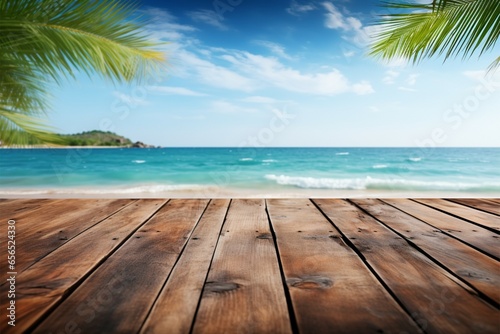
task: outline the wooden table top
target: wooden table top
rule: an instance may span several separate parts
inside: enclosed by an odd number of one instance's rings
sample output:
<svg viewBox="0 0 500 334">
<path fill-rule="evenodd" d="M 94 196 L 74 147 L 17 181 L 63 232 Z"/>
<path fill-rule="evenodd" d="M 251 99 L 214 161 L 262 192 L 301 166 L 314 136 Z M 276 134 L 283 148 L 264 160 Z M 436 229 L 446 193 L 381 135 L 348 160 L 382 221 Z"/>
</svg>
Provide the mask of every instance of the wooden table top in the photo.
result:
<svg viewBox="0 0 500 334">
<path fill-rule="evenodd" d="M 1 199 L 0 204 L 0 277 L 0 333 L 11 333 L 279 333 L 500 333 L 500 199 L 143 199 Z M 14 264 L 8 264 L 8 245 L 15 245 Z"/>
</svg>

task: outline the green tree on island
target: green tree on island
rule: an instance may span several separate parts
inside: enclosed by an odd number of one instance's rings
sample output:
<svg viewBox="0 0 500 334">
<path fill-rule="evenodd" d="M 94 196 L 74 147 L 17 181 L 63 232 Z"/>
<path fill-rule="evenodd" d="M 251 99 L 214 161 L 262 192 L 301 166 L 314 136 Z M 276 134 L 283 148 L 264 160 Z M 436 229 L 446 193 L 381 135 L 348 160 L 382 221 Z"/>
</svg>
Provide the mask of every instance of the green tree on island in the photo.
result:
<svg viewBox="0 0 500 334">
<path fill-rule="evenodd" d="M 0 140 L 5 144 L 22 144 L 35 139 L 49 142 L 56 139 L 41 118 L 48 110 L 48 88 L 52 83 L 60 84 L 68 78 L 75 78 L 77 71 L 81 71 L 89 75 L 96 73 L 113 82 L 130 82 L 144 78 L 160 67 L 164 60 L 163 53 L 152 49 L 159 44 L 148 40 L 144 33 L 145 22 L 134 14 L 136 8 L 132 2 L 113 0 L 101 1 L 85 0 L 0 0 Z"/>
<path fill-rule="evenodd" d="M 500 0 L 431 0 L 426 4 L 414 2 L 392 1 L 384 2 L 384 6 L 393 12 L 382 17 L 380 21 L 380 30 L 376 35 L 370 51 L 371 55 L 387 60 L 401 58 L 417 63 L 423 59 L 435 56 L 443 56 L 444 60 L 460 55 L 464 58 L 468 58 L 477 53 L 481 56 L 485 52 L 493 48 L 500 35 Z M 500 57 L 498 57 L 490 64 L 490 70 L 495 69 L 500 65 Z"/>
</svg>

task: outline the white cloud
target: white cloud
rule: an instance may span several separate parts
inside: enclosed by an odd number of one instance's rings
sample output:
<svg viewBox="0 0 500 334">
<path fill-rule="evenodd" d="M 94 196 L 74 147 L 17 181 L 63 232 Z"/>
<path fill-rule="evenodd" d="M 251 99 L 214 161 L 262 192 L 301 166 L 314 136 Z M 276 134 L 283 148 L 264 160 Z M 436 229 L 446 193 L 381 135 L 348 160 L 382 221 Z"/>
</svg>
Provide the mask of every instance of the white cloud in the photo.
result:
<svg viewBox="0 0 500 334">
<path fill-rule="evenodd" d="M 330 2 L 323 2 L 322 5 L 326 9 L 327 13 L 325 15 L 325 27 L 336 30 L 340 30 L 344 32 L 343 38 L 348 40 L 360 46 L 366 46 L 370 41 L 370 34 L 374 28 L 368 27 L 364 27 L 361 21 L 355 17 L 343 15 L 338 9 L 337 7 Z"/>
<path fill-rule="evenodd" d="M 211 103 L 211 111 L 214 112 L 230 114 L 241 113 L 251 113 L 258 112 L 258 110 L 253 108 L 247 108 L 239 106 L 224 100 L 216 100 Z"/>
<path fill-rule="evenodd" d="M 398 87 L 399 90 L 409 92 L 414 92 L 418 91 L 416 89 L 402 86 Z"/>
<path fill-rule="evenodd" d="M 194 96 L 207 96 L 207 94 L 199 93 L 183 87 L 161 86 L 150 86 L 146 88 L 151 91 L 161 93 L 161 94 L 172 95 Z"/>
<path fill-rule="evenodd" d="M 474 80 L 480 80 L 484 78 L 486 74 L 486 71 L 482 70 L 473 70 L 469 71 L 464 71 L 463 74 L 467 77 Z"/>
<path fill-rule="evenodd" d="M 380 111 L 380 108 L 379 108 L 375 106 L 371 106 L 368 108 L 370 112 L 372 112 L 376 113 Z"/>
<path fill-rule="evenodd" d="M 140 10 L 140 13 L 145 15 L 150 18 L 150 22 L 147 27 L 148 33 L 152 38 L 160 40 L 175 41 L 179 40 L 184 37 L 186 32 L 192 32 L 198 30 L 192 26 L 175 23 L 178 19 L 167 11 L 163 9 L 148 7 L 148 8 Z"/>
<path fill-rule="evenodd" d="M 485 79 L 489 80 L 493 79 L 498 80 L 500 80 L 500 70 L 494 70 L 490 71 L 484 70 L 471 70 L 467 71 L 464 71 L 463 74 L 464 75 L 469 78 L 475 80 L 483 82 Z"/>
<path fill-rule="evenodd" d="M 384 84 L 391 85 L 395 83 L 395 79 L 400 75 L 400 72 L 392 70 L 389 70 L 385 72 L 385 75 L 382 80 Z"/>
<path fill-rule="evenodd" d="M 324 72 L 310 73 L 302 73 L 298 70 L 283 65 L 275 58 L 252 54 L 248 52 L 235 52 L 231 55 L 224 55 L 222 58 L 233 64 L 239 70 L 255 80 L 259 80 L 264 84 L 294 92 L 308 94 L 329 96 L 349 92 L 353 92 L 360 95 L 371 93 L 374 91 L 370 83 L 363 81 L 353 84 L 350 83 L 344 75 L 334 68 Z"/>
<path fill-rule="evenodd" d="M 180 71 L 189 75 L 194 75 L 199 82 L 210 86 L 233 90 L 249 92 L 253 91 L 257 88 L 258 84 L 253 80 L 241 75 L 236 72 L 203 59 L 191 52 L 182 49 L 177 51 L 177 56 L 182 60 L 182 64 L 178 64 L 184 68 Z"/>
<path fill-rule="evenodd" d="M 286 10 L 289 14 L 296 16 L 298 16 L 304 13 L 315 10 L 317 8 L 312 3 L 300 5 L 297 1 L 293 0 L 290 5 Z"/>
<path fill-rule="evenodd" d="M 132 96 L 118 91 L 113 92 L 113 94 L 116 98 L 125 103 L 129 106 L 131 107 L 144 106 L 149 105 L 148 101 L 147 101 L 143 99 Z"/>
<path fill-rule="evenodd" d="M 350 58 L 356 55 L 356 52 L 353 50 L 344 50 L 343 52 L 343 56 L 347 58 Z"/>
<path fill-rule="evenodd" d="M 392 68 L 404 68 L 408 64 L 408 60 L 400 57 L 398 58 L 392 58 L 389 60 L 381 60 L 381 64 L 387 67 Z"/>
<path fill-rule="evenodd" d="M 227 30 L 228 28 L 227 26 L 223 24 L 223 17 L 214 12 L 216 11 L 203 9 L 204 10 L 200 10 L 187 13 L 191 18 L 193 20 L 196 22 L 207 24 L 215 27 L 222 30 Z"/>
<path fill-rule="evenodd" d="M 292 101 L 288 100 L 280 100 L 268 97 L 262 96 L 250 96 L 245 98 L 241 99 L 241 101 L 249 103 L 264 104 L 268 104 L 287 103 L 293 103 Z"/>
<path fill-rule="evenodd" d="M 274 54 L 279 57 L 284 59 L 291 60 L 294 58 L 287 54 L 284 47 L 276 43 L 268 41 L 258 40 L 255 43 L 262 46 L 266 47 L 268 49 Z"/>
<path fill-rule="evenodd" d="M 419 74 L 410 74 L 406 80 L 406 83 L 411 86 L 415 85 L 417 81 L 417 78 L 421 75 Z"/>
<path fill-rule="evenodd" d="M 184 35 L 182 40 L 169 43 L 165 49 L 169 54 L 168 58 L 171 65 L 170 74 L 188 80 L 194 80 L 206 86 L 250 93 L 260 89 L 272 87 L 291 92 L 314 95 L 330 96 L 343 93 L 368 94 L 374 91 L 370 83 L 366 81 L 351 82 L 338 70 L 334 68 L 319 69 L 315 71 L 304 72 L 297 68 L 283 65 L 277 57 L 258 55 L 243 51 L 211 47 L 203 48 L 201 43 L 193 38 Z M 269 49 L 277 56 L 284 59 L 290 59 L 283 46 L 272 42 L 259 40 L 258 43 Z M 192 96 L 202 96 L 198 93 L 181 87 L 162 88 L 164 94 L 174 94 Z M 175 18 L 165 11 L 155 11 L 154 14 L 159 18 L 169 19 L 175 22 Z M 187 26 L 178 26 L 180 35 L 195 28 Z M 354 20 L 346 20 L 346 23 L 358 29 L 360 25 Z M 196 13 L 207 13 L 200 10 Z"/>
<path fill-rule="evenodd" d="M 361 82 L 353 84 L 351 90 L 353 92 L 359 95 L 365 95 L 370 94 L 375 92 L 373 88 L 369 82 L 367 81 L 361 81 Z"/>
</svg>

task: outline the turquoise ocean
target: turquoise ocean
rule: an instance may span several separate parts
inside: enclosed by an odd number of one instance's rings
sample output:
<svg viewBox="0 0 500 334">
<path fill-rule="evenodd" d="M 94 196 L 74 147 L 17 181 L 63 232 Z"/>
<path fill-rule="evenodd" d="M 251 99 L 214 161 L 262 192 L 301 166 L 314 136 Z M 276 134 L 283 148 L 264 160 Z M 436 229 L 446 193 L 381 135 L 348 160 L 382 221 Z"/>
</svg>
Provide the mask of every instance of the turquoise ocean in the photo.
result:
<svg viewBox="0 0 500 334">
<path fill-rule="evenodd" d="M 500 197 L 500 148 L 209 148 L 103 149 L 72 148 L 68 149 L 0 149 L 0 196 L 42 196 L 58 194 L 68 197 L 110 194 L 128 196 L 138 195 L 159 196 L 182 193 L 198 196 L 252 194 L 264 196 L 269 194 L 290 195 L 341 195 L 346 197 L 359 194 L 382 193 L 389 195 L 410 193 L 424 196 L 439 193 L 454 195 L 478 194 L 495 197 Z"/>
</svg>

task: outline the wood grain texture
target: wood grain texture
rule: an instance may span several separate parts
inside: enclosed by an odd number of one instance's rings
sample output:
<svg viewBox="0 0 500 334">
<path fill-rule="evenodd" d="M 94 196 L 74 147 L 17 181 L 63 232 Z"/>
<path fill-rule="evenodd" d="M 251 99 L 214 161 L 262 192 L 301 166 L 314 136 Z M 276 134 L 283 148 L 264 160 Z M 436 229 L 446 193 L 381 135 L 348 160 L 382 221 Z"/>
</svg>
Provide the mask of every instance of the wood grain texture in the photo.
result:
<svg viewBox="0 0 500 334">
<path fill-rule="evenodd" d="M 344 243 L 339 233 L 308 199 L 293 199 L 289 200 L 269 199 L 268 209 L 275 234 L 283 268 L 289 290 L 298 327 L 300 333 L 384 333 L 417 332 L 417 326 L 414 322 L 395 301 L 377 280 L 354 251 Z"/>
<path fill-rule="evenodd" d="M 114 200 L 80 200 L 72 199 L 62 201 L 52 202 L 33 212 L 27 211 L 14 216 L 16 223 L 16 240 L 17 248 L 22 250 L 22 252 L 18 252 L 16 258 L 16 271 L 20 273 L 51 252 L 63 245 L 82 232 L 130 204 L 135 200 L 122 199 Z M 0 241 L 4 242 L 5 234 L 0 234 Z M 0 285 L 6 284 L 2 281 Z"/>
<path fill-rule="evenodd" d="M 459 282 L 416 249 L 410 246 L 406 241 L 348 202 L 340 200 L 333 200 L 321 199 L 315 201 L 321 209 L 342 232 L 366 259 L 379 276 L 426 333 L 498 333 L 500 326 L 498 319 L 499 311 L 467 291 L 465 286 Z"/>
<path fill-rule="evenodd" d="M 17 309 L 17 321 L 16 330 L 22 332 L 29 328 L 40 319 L 85 277 L 91 272 L 113 251 L 164 204 L 166 200 L 140 200 L 82 233 L 53 252 L 43 258 L 17 276 L 17 291 L 16 297 Z M 6 307 L 7 300 L 2 299 L 1 305 L 2 315 Z M 1 287 L 0 292 L 2 296 L 6 295 L 5 287 Z M 5 330 L 6 322 L 0 322 L 0 329 Z"/>
<path fill-rule="evenodd" d="M 41 208 L 58 202 L 62 202 L 63 200 L 37 199 L 11 199 L 0 202 L 0 221 L 11 219 L 16 219 L 18 215 L 24 212 L 33 212 Z"/>
<path fill-rule="evenodd" d="M 7 199 L 0 201 L 0 228 L 0 246 L 7 242 L 6 221 L 16 219 L 16 255 L 20 271 L 16 278 L 16 328 L 0 322 L 0 333 L 36 332 L 41 333 L 127 333 L 131 332 L 218 333 L 272 333 L 416 331 L 416 323 L 428 333 L 500 333 L 498 298 L 499 262 L 484 249 L 498 249 L 498 231 L 478 226 L 497 222 L 499 199 L 407 200 L 314 200 L 318 205 L 306 199 L 269 200 L 267 209 L 263 199 L 232 200 L 184 199 L 171 200 L 96 199 Z M 0 257 L 0 317 L 7 320 L 7 256 Z"/>
<path fill-rule="evenodd" d="M 35 329 L 34 333 L 45 333 L 71 328 L 75 331 L 79 330 L 83 333 L 129 333 L 138 332 L 192 231 L 206 207 L 208 200 L 187 200 L 172 200 L 164 206 L 148 221 L 143 225 L 114 253 L 102 264 L 55 310 Z"/>
<path fill-rule="evenodd" d="M 440 199 L 415 199 L 414 201 L 418 202 L 445 212 L 453 215 L 470 221 L 484 227 L 500 232 L 500 216 L 498 216 L 455 203 L 447 201 Z"/>
<path fill-rule="evenodd" d="M 467 206 L 490 213 L 500 216 L 500 203 L 497 202 L 498 200 L 493 201 L 484 199 L 473 199 L 467 198 L 469 199 L 461 198 L 453 198 L 451 199 L 446 199 L 449 201 Z"/>
<path fill-rule="evenodd" d="M 498 260 L 500 257 L 500 239 L 497 233 L 480 227 L 458 218 L 449 215 L 407 199 L 383 199 L 383 201 L 415 217 L 472 246 L 488 254 Z"/>
<path fill-rule="evenodd" d="M 205 281 L 229 204 L 231 200 L 225 199 L 216 199 L 211 201 L 206 211 L 195 229 L 161 293 L 141 331 L 143 333 L 189 333 L 191 328 Z"/>
<path fill-rule="evenodd" d="M 395 208 L 375 199 L 352 199 L 351 201 L 379 220 L 397 232 L 452 272 L 498 304 L 500 304 L 500 269 L 499 262 L 449 236 L 423 222 L 400 211 Z"/>
<path fill-rule="evenodd" d="M 232 201 L 219 241 L 204 289 L 198 312 L 194 324 L 193 333 L 291 333 L 291 328 L 284 290 L 277 260 L 277 256 L 270 230 L 264 200 L 258 199 L 238 199 Z"/>
</svg>

